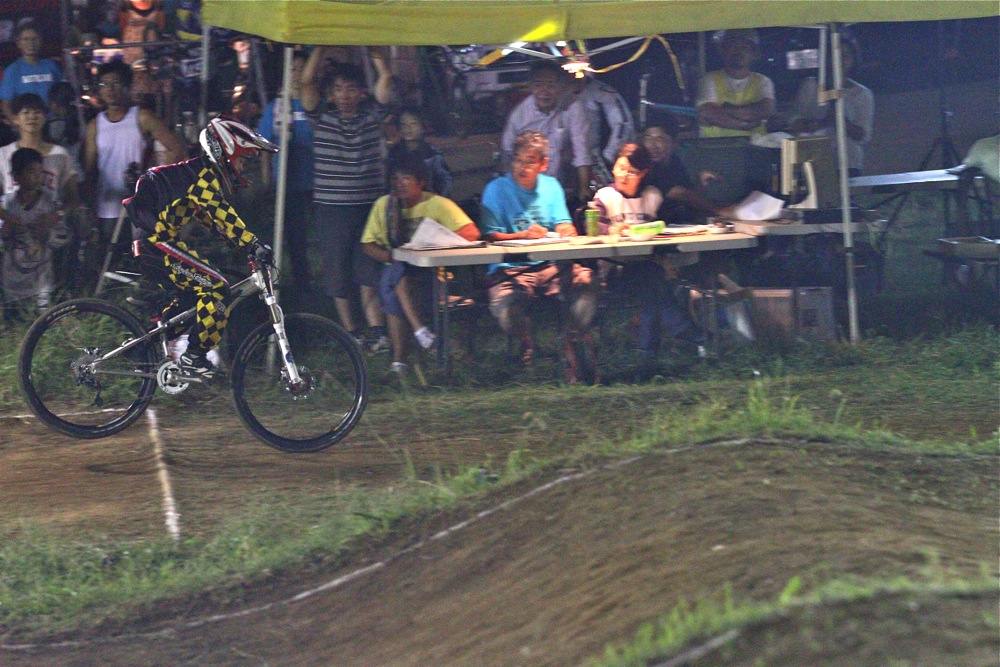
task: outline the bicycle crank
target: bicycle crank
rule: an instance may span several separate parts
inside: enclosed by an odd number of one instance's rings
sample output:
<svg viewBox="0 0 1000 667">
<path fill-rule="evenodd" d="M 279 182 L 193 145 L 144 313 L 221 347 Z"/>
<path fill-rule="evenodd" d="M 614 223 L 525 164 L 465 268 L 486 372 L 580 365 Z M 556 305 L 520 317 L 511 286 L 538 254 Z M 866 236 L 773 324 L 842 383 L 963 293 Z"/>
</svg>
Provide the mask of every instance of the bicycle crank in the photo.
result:
<svg viewBox="0 0 1000 667">
<path fill-rule="evenodd" d="M 190 383 L 182 380 L 180 367 L 176 361 L 168 360 L 162 363 L 158 368 L 156 376 L 158 385 L 163 392 L 172 395 L 180 394 L 189 388 Z"/>
</svg>

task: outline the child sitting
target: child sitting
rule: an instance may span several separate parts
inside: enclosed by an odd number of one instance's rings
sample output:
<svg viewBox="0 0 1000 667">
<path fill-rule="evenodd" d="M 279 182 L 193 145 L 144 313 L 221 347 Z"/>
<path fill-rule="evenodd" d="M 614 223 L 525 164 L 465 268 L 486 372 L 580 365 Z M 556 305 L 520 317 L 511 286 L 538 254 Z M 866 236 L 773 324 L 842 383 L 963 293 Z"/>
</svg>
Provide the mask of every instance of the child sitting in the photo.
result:
<svg viewBox="0 0 1000 667">
<path fill-rule="evenodd" d="M 653 162 L 645 146 L 629 142 L 621 147 L 612 169 L 614 183 L 598 190 L 590 206 L 600 211 L 600 225 L 602 234 L 620 234 L 627 230 L 631 225 L 654 220 L 663 198 L 662 194 L 656 187 L 650 186 L 640 187 L 645 176 L 649 173 Z"/>
<path fill-rule="evenodd" d="M 664 326 L 676 340 L 694 344 L 700 356 L 704 356 L 704 336 L 675 295 L 675 282 L 678 265 L 672 261 L 672 256 L 661 256 L 652 260 L 625 264 L 622 273 L 622 282 L 630 286 L 638 296 L 640 308 L 638 352 L 640 377 L 650 377 L 655 371 Z M 600 212 L 599 221 L 602 233 L 619 234 L 626 232 L 631 225 L 654 220 L 663 201 L 663 194 L 655 187 L 641 184 L 653 164 L 650 155 L 643 145 L 630 143 L 622 146 L 612 169 L 614 184 L 598 190 L 590 206 Z"/>
<path fill-rule="evenodd" d="M 394 163 L 391 171 L 392 194 L 379 198 L 372 207 L 361 241 L 365 254 L 384 265 L 379 279 L 379 294 L 383 312 L 387 315 L 393 354 L 392 371 L 401 375 L 407 371 L 408 345 L 407 327 L 422 348 L 427 349 L 434 345 L 437 336 L 425 325 L 423 315 L 431 301 L 434 276 L 427 270 L 392 260 L 392 249 L 406 243 L 424 219 L 428 218 L 469 241 L 476 241 L 481 236 L 478 228 L 457 204 L 447 198 L 428 192 L 429 168 L 418 156 L 408 155 Z"/>
<path fill-rule="evenodd" d="M 42 155 L 34 149 L 20 147 L 12 156 L 12 174 L 18 186 L 17 190 L 3 197 L 0 218 L 0 238 L 4 254 L 0 262 L 0 284 L 2 288 L 5 318 L 11 319 L 19 307 L 18 303 L 31 299 L 40 310 L 48 307 L 54 286 L 53 267 L 53 248 L 63 247 L 69 240 L 68 231 L 50 193 L 43 189 L 44 176 Z"/>
</svg>

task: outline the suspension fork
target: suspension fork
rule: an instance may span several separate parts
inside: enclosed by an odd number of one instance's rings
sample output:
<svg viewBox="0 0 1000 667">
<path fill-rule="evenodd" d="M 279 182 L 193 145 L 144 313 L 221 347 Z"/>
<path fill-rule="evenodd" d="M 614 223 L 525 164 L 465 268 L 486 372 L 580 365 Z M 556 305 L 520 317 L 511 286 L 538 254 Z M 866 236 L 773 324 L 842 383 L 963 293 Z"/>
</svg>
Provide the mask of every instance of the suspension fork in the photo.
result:
<svg viewBox="0 0 1000 667">
<path fill-rule="evenodd" d="M 301 385 L 303 381 L 299 373 L 292 354 L 285 327 L 283 311 L 274 293 L 273 284 L 269 271 L 262 271 L 258 269 L 261 280 L 259 281 L 263 290 L 262 297 L 263 301 L 267 305 L 281 355 L 282 362 L 286 370 L 289 383 L 293 386 Z M 269 359 L 271 358 L 269 349 Z"/>
<path fill-rule="evenodd" d="M 279 349 L 281 353 L 281 357 L 288 375 L 289 380 L 292 385 L 298 385 L 302 383 L 302 379 L 295 364 L 288 340 L 284 321 L 283 312 L 274 295 L 269 293 L 264 296 L 264 303 L 268 306 Z"/>
</svg>

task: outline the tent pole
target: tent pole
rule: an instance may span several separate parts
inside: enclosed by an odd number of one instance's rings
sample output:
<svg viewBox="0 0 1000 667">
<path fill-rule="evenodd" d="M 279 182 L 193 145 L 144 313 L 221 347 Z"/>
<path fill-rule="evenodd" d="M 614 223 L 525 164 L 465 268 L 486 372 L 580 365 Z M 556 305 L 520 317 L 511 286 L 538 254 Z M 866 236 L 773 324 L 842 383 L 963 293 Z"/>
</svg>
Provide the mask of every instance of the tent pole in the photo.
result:
<svg viewBox="0 0 1000 667">
<path fill-rule="evenodd" d="M 647 123 L 648 83 L 652 72 L 645 72 L 640 79 L 640 89 L 638 110 L 639 124 L 641 128 L 645 128 Z"/>
<path fill-rule="evenodd" d="M 207 23 L 202 23 L 202 69 L 200 75 L 200 85 L 201 83 L 199 114 L 199 127 L 203 128 L 207 125 L 208 119 L 207 103 L 208 95 L 208 85 L 210 61 L 210 32 L 211 28 Z"/>
<path fill-rule="evenodd" d="M 69 8 L 69 0 L 60 0 L 61 39 L 60 44 L 64 47 L 68 46 L 66 43 L 66 37 L 70 34 L 71 18 L 72 14 Z"/>
<path fill-rule="evenodd" d="M 281 95 L 280 104 L 276 105 L 277 116 L 275 120 L 280 123 L 279 138 L 278 168 L 276 186 L 274 229 L 274 250 L 275 265 L 280 267 L 283 255 L 284 226 L 288 156 L 288 147 L 290 139 L 292 116 L 292 89 L 291 80 L 292 72 L 293 50 L 292 46 L 285 46 L 284 51 Z M 275 285 L 274 289 L 276 298 L 281 287 Z M 305 229 L 295 230 L 300 233 L 305 233 Z"/>
<path fill-rule="evenodd" d="M 845 264 L 850 341 L 856 344 L 860 339 L 858 327 L 857 299 L 855 281 L 855 268 L 848 172 L 846 134 L 845 100 L 843 96 L 844 84 L 840 35 L 838 24 L 831 22 L 831 33 L 833 69 L 833 87 L 836 92 L 835 109 L 838 162 L 845 257 Z"/>
<path fill-rule="evenodd" d="M 76 111 L 78 125 L 81 130 L 86 127 L 86 121 L 83 109 L 79 101 L 83 91 L 83 84 L 79 79 L 76 62 L 73 51 L 74 47 L 83 46 L 79 43 L 73 45 L 67 44 L 67 36 L 71 34 L 70 20 L 67 18 L 69 10 L 67 4 L 68 0 L 62 0 L 62 38 L 61 61 L 67 81 L 72 87 L 77 102 L 74 106 Z"/>
<path fill-rule="evenodd" d="M 817 101 L 819 105 L 825 105 L 827 101 L 823 95 L 828 89 L 827 83 L 828 79 L 827 66 L 827 44 L 828 26 L 821 26 L 820 31 L 818 55 L 819 62 L 817 91 L 821 98 Z"/>
</svg>

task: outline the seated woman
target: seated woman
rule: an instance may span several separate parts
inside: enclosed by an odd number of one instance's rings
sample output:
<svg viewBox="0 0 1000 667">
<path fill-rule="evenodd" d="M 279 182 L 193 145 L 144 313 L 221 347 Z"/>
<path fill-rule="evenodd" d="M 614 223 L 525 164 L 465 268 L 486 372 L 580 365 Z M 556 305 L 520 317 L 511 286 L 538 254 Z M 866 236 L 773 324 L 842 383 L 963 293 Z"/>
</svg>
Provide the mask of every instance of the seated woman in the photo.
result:
<svg viewBox="0 0 1000 667">
<path fill-rule="evenodd" d="M 423 218 L 433 220 L 467 240 L 476 241 L 481 237 L 478 228 L 459 206 L 447 198 L 425 191 L 429 181 L 428 166 L 417 156 L 407 155 L 394 162 L 391 173 L 392 193 L 378 199 L 371 210 L 361 240 L 364 253 L 384 265 L 379 282 L 379 295 L 383 311 L 387 316 L 393 354 L 392 371 L 401 374 L 407 370 L 408 345 L 407 326 L 421 346 L 426 349 L 432 347 L 437 337 L 423 322 L 422 307 L 430 302 L 433 275 L 430 271 L 392 260 L 391 249 L 407 243 Z"/>
<path fill-rule="evenodd" d="M 652 260 L 625 264 L 622 277 L 624 283 L 631 286 L 639 298 L 640 322 L 638 347 L 640 376 L 649 378 L 655 371 L 664 326 L 674 339 L 696 345 L 700 356 L 704 356 L 704 335 L 691 318 L 686 308 L 679 303 L 676 296 L 677 265 L 671 261 L 671 256 L 661 256 Z M 655 186 L 641 186 L 652 165 L 650 154 L 644 146 L 632 143 L 622 146 L 612 170 L 615 182 L 597 192 L 590 206 L 599 211 L 602 233 L 620 234 L 633 224 L 654 220 L 663 200 L 663 195 Z"/>
</svg>

